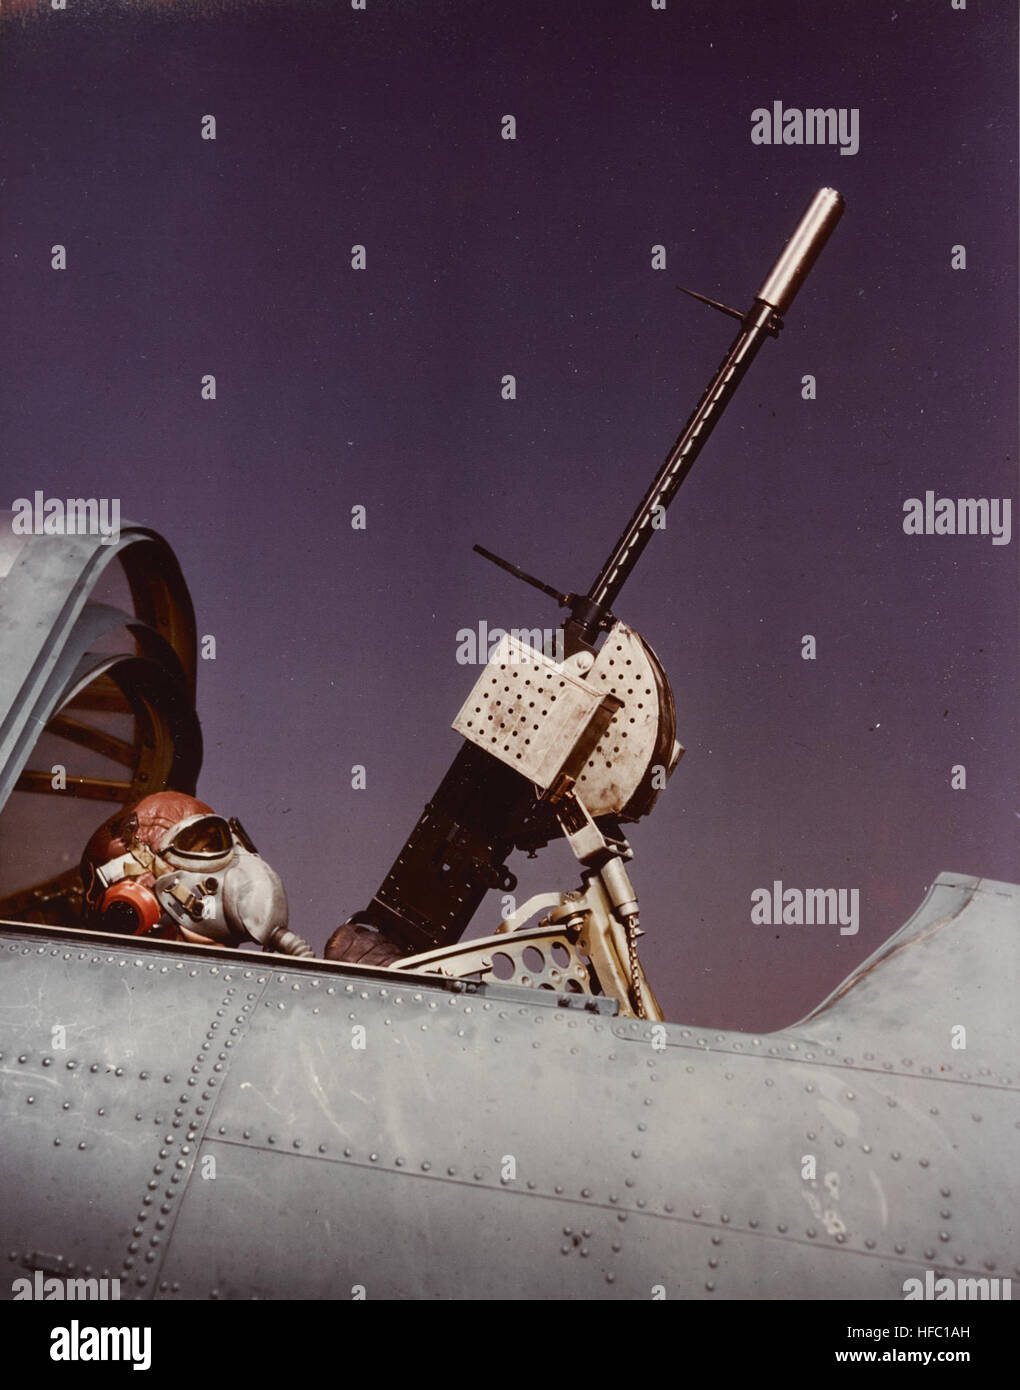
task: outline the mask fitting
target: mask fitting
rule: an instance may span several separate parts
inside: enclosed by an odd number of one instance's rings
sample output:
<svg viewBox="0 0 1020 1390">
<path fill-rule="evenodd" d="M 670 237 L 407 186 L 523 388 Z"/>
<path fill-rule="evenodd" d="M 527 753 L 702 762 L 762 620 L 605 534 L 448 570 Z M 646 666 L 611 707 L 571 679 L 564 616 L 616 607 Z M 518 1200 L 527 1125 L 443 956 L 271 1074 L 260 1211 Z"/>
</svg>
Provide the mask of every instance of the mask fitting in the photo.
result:
<svg viewBox="0 0 1020 1390">
<path fill-rule="evenodd" d="M 149 890 L 128 879 L 116 883 L 107 889 L 102 898 L 100 912 L 104 929 L 112 932 L 144 935 L 151 931 L 160 921 L 162 910 L 156 896 Z"/>
</svg>

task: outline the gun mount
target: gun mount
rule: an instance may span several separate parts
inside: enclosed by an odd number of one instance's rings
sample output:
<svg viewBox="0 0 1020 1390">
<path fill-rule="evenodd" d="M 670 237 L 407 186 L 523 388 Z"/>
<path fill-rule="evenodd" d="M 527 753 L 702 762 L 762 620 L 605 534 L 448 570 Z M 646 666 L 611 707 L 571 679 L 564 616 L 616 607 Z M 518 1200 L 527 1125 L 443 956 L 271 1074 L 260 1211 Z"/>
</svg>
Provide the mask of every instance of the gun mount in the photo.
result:
<svg viewBox="0 0 1020 1390">
<path fill-rule="evenodd" d="M 569 610 L 563 622 L 565 659 L 560 663 L 512 638 L 503 639 L 452 725 L 466 741 L 370 904 L 336 932 L 326 947 L 327 958 L 342 959 L 350 926 L 374 928 L 405 955 L 391 967 L 492 978 L 497 954 L 510 962 L 516 983 L 615 996 L 623 1012 L 640 1017 L 662 1018 L 637 956 L 638 902 L 625 865 L 633 856 L 620 827 L 648 814 L 684 752 L 675 737 L 675 715 L 669 682 L 645 639 L 613 617 L 612 608 L 650 538 L 767 337 L 778 336 L 786 312 L 844 211 L 842 195 L 827 187 L 816 194 L 746 313 L 697 294 L 688 294 L 740 321 L 740 330 L 587 593 L 563 592 L 479 545 L 474 550 Z M 503 920 L 495 937 L 456 946 L 490 887 L 512 892 L 517 882 L 505 862 L 514 849 L 534 851 L 562 834 L 582 866 L 580 890 L 535 898 Z M 523 925 L 544 908 L 553 908 L 534 930 Z M 555 947 L 561 953 L 559 970 L 548 963 Z"/>
</svg>

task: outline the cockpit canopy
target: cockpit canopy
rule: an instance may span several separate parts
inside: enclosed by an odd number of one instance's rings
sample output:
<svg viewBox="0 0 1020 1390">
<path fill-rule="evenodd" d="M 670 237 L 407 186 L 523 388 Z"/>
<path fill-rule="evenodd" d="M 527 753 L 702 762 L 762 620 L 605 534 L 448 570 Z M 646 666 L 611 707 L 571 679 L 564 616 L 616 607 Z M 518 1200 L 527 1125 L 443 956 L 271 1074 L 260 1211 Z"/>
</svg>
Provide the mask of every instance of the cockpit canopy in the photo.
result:
<svg viewBox="0 0 1020 1390">
<path fill-rule="evenodd" d="M 196 635 L 193 606 L 179 566 L 168 544 L 152 530 L 124 523 L 116 538 L 93 535 L 18 535 L 13 528 L 13 514 L 0 512 L 0 917 L 67 927 L 78 922 L 81 898 L 78 858 L 96 823 L 120 806 L 168 787 L 193 794 L 202 758 L 201 734 L 195 708 Z"/>
</svg>

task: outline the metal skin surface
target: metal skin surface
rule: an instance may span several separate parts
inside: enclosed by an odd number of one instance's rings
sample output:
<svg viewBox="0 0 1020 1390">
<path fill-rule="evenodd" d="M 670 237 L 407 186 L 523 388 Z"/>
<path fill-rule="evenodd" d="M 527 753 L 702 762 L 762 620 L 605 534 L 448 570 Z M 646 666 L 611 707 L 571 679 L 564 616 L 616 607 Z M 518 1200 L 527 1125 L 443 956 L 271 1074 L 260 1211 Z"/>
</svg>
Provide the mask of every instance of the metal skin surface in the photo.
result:
<svg viewBox="0 0 1020 1390">
<path fill-rule="evenodd" d="M 909 1277 L 1011 1278 L 1020 1289 L 1015 1151 L 1020 1108 L 1012 1038 L 1018 887 L 943 873 L 915 916 L 803 1023 L 762 1037 L 619 1019 L 607 1001 L 362 968 L 9 924 L 0 927 L 0 1247 L 9 1270 L 0 1295 L 28 1271 L 121 1278 L 123 1298 L 224 1299 L 369 1298 L 649 1299 L 660 1285 L 667 1299 L 900 1298 Z M 967 1048 L 953 1049 L 953 1028 L 963 1024 Z M 816 1156 L 816 1178 L 804 1178 L 805 1155 Z M 54 1047 L 53 1025 L 66 1029 L 66 1048 Z"/>
</svg>

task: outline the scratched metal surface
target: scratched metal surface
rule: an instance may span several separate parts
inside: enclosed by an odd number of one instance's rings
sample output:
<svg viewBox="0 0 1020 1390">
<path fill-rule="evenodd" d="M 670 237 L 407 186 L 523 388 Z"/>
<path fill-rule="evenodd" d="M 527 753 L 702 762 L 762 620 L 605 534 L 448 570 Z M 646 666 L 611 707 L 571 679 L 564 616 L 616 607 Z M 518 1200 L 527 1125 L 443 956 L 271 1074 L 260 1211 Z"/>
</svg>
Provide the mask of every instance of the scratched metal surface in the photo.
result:
<svg viewBox="0 0 1020 1390">
<path fill-rule="evenodd" d="M 1014 1020 L 1018 887 L 943 873 L 914 917 L 805 1022 L 770 1036 L 652 1026 L 506 985 L 472 988 L 372 970 L 7 925 L 0 928 L 0 1246 L 11 1280 L 31 1269 L 121 1277 L 125 1296 L 169 1298 L 349 1298 L 360 1285 L 368 1298 L 649 1298 L 660 1284 L 669 1298 L 902 1298 L 904 1280 L 934 1269 L 939 1275 L 1020 1278 L 1016 1223 L 1018 1104 Z M 53 1025 L 67 1028 L 65 1050 L 52 1047 Z M 966 1050 L 951 1047 L 955 1026 L 966 1027 Z M 816 1177 L 804 1177 L 806 1155 L 815 1157 Z"/>
</svg>

